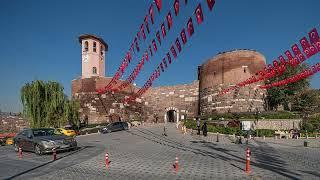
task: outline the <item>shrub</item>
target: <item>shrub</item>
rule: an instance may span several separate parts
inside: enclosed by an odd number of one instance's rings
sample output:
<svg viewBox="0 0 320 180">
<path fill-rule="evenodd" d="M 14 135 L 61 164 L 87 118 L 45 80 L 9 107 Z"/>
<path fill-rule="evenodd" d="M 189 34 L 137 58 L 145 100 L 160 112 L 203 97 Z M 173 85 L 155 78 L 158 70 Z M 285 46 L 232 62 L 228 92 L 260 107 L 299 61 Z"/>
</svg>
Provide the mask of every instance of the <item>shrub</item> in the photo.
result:
<svg viewBox="0 0 320 180">
<path fill-rule="evenodd" d="M 264 136 L 269 137 L 273 137 L 275 134 L 275 130 L 269 129 L 257 129 L 256 131 L 255 129 L 254 135 L 258 134 L 259 137 L 263 137 Z"/>
</svg>

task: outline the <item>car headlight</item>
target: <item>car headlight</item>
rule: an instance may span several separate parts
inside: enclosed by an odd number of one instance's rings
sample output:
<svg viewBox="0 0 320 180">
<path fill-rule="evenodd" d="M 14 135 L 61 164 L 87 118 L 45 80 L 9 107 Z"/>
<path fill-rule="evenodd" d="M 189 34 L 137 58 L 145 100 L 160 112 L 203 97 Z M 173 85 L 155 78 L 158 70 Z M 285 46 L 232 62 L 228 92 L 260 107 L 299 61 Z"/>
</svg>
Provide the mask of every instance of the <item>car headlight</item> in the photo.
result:
<svg viewBox="0 0 320 180">
<path fill-rule="evenodd" d="M 41 141 L 42 144 L 46 147 L 54 147 L 55 145 L 56 144 L 52 141 Z"/>
</svg>

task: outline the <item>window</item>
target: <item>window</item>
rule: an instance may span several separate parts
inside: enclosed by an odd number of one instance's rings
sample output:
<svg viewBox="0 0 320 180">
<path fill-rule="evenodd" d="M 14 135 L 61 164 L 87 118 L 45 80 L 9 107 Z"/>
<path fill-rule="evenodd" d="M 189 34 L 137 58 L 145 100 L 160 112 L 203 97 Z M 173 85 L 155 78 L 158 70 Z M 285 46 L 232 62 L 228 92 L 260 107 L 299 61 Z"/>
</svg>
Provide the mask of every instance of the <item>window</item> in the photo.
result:
<svg viewBox="0 0 320 180">
<path fill-rule="evenodd" d="M 97 74 L 97 68 L 95 67 L 93 67 L 93 72 L 92 70 L 93 74 Z"/>
<path fill-rule="evenodd" d="M 84 49 L 87 53 L 88 49 L 88 41 L 85 41 Z"/>
<path fill-rule="evenodd" d="M 246 73 L 246 68 L 244 68 L 244 73 Z"/>
<path fill-rule="evenodd" d="M 102 52 L 104 52 L 103 47 L 104 46 L 100 46 L 100 54 L 102 57 L 104 53 Z"/>
<path fill-rule="evenodd" d="M 96 42 L 93 42 L 93 52 L 96 52 Z"/>
</svg>

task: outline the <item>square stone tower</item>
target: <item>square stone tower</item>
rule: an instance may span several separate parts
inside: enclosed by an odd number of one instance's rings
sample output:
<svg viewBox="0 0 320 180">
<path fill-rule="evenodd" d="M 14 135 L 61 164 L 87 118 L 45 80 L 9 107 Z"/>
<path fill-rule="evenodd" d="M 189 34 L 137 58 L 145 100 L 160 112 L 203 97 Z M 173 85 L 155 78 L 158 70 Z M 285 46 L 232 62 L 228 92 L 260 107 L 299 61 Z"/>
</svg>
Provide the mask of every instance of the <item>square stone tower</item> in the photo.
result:
<svg viewBox="0 0 320 180">
<path fill-rule="evenodd" d="M 82 47 L 82 78 L 99 77 L 105 77 L 105 59 L 106 53 L 108 49 L 108 46 L 103 39 L 91 34 L 84 34 L 80 36 L 79 37 L 79 41 Z"/>
</svg>

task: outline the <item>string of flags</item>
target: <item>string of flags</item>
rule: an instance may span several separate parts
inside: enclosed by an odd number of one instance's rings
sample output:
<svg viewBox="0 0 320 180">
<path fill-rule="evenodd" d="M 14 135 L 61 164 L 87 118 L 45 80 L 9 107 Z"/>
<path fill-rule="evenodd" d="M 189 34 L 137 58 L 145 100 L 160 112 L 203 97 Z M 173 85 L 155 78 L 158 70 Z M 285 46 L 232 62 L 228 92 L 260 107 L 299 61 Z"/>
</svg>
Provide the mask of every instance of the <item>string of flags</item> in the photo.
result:
<svg viewBox="0 0 320 180">
<path fill-rule="evenodd" d="M 134 95 L 129 97 L 124 100 L 124 103 L 128 103 L 134 100 L 139 97 L 143 94 L 152 86 L 153 82 L 154 81 L 160 77 L 161 73 L 165 71 L 165 69 L 174 61 L 172 60 L 177 58 L 179 53 L 181 53 L 183 45 L 184 45 L 188 42 L 187 38 L 188 36 L 189 40 L 194 33 L 194 26 L 195 28 L 193 21 L 192 16 L 188 19 L 187 24 L 187 33 L 184 27 L 182 29 L 167 53 L 165 55 L 160 63 L 150 76 L 149 78 L 141 89 Z M 194 12 L 197 24 L 199 25 L 203 22 L 204 18 L 201 3 L 199 3 L 196 8 Z M 210 11 L 212 11 L 214 6 L 215 2 L 214 0 L 207 0 L 207 4 Z M 182 42 L 182 46 L 181 44 L 180 42 Z"/>
<path fill-rule="evenodd" d="M 126 53 L 120 66 L 111 80 L 103 89 L 99 89 L 95 91 L 101 94 L 109 90 L 111 90 L 111 88 L 117 84 L 117 82 L 121 77 L 130 63 L 133 58 L 134 55 L 140 51 L 139 42 L 140 40 L 141 42 L 141 35 L 144 40 L 146 39 L 146 34 L 144 30 L 144 26 L 145 27 L 148 34 L 150 33 L 150 29 L 149 22 L 153 25 L 155 21 L 155 17 L 154 6 L 155 5 L 157 9 L 159 14 L 162 8 L 162 0 L 154 0 L 151 4 L 148 11 L 148 14 L 145 15 L 143 22 L 139 28 L 139 30 L 135 36 L 128 51 Z"/>
<path fill-rule="evenodd" d="M 136 67 L 135 67 L 133 71 L 125 81 L 118 87 L 113 89 L 114 92 L 120 91 L 125 88 L 130 84 L 136 79 L 145 63 L 145 61 L 151 61 L 151 58 L 157 53 L 159 48 L 164 41 L 167 34 L 172 28 L 173 24 L 173 18 L 171 14 L 171 9 L 170 9 L 167 14 L 163 22 L 161 23 L 160 30 L 157 30 L 155 37 L 156 35 L 156 37 L 152 39 L 151 43 L 147 48 L 142 55 L 141 59 Z M 179 16 L 178 15 L 180 11 L 180 2 L 179 0 L 175 0 L 173 4 L 173 7 L 175 16 Z M 141 31 L 143 35 L 144 34 L 144 30 L 142 25 L 141 27 L 142 27 L 140 33 Z M 179 52 L 181 51 L 181 47 L 179 44 L 178 48 Z M 200 8 L 200 12 L 197 12 L 202 14 L 202 10 Z M 187 1 L 185 1 L 185 5 L 187 5 Z M 179 43 L 177 40 L 176 41 L 176 43 Z M 171 65 L 171 60 L 170 63 Z"/>
<path fill-rule="evenodd" d="M 272 64 L 268 64 L 265 68 L 259 71 L 258 70 L 258 75 L 254 76 L 254 75 L 246 80 L 236 84 L 236 85 L 226 89 L 222 90 L 219 94 L 219 95 L 223 95 L 232 90 L 236 89 L 236 88 L 245 86 L 250 84 L 269 79 L 278 75 L 281 76 L 286 70 L 286 66 L 289 65 L 294 68 L 295 68 L 300 64 L 315 55 L 320 52 L 320 40 L 319 35 L 316 28 L 314 28 L 308 33 L 309 39 L 309 41 L 305 36 L 299 40 L 301 48 L 302 46 L 302 52 L 301 50 L 297 44 L 292 45 L 291 49 L 293 53 L 293 55 L 290 50 L 285 51 L 284 55 L 288 58 L 286 60 L 283 55 L 279 55 L 278 59 L 273 60 Z"/>
</svg>

